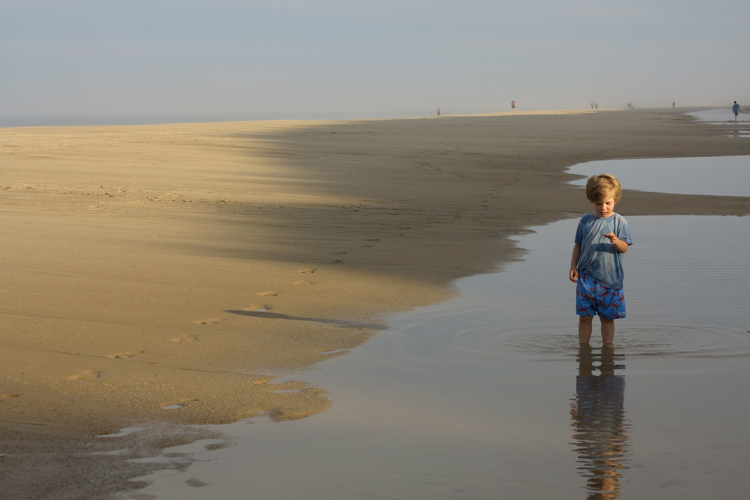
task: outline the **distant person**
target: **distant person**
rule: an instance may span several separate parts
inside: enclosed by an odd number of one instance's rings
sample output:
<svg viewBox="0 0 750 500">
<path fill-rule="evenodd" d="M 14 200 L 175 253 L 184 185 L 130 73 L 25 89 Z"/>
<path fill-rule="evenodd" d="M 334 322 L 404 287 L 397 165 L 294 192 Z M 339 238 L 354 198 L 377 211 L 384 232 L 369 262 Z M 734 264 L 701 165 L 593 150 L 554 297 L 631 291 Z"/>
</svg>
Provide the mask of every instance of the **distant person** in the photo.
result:
<svg viewBox="0 0 750 500">
<path fill-rule="evenodd" d="M 439 107 L 437 110 L 437 116 L 441 116 L 441 111 Z"/>
<path fill-rule="evenodd" d="M 735 117 L 735 124 L 737 124 L 738 116 L 740 109 L 740 105 L 736 102 L 738 101 L 734 101 L 734 105 L 732 107 Z"/>
<path fill-rule="evenodd" d="M 675 104 L 676 106 L 675 102 L 672 103 L 673 109 L 675 109 Z"/>
<path fill-rule="evenodd" d="M 595 102 L 595 109 L 598 109 L 598 102 Z"/>
<path fill-rule="evenodd" d="M 615 204 L 619 201 L 622 187 L 615 177 L 608 174 L 599 174 L 588 179 L 586 187 L 586 195 L 593 208 L 593 213 L 583 217 L 579 222 L 575 237 L 575 242 L 570 266 L 569 279 L 576 284 L 576 313 L 579 317 L 579 344 L 588 344 L 592 333 L 593 316 L 598 315 L 600 319 L 602 340 L 606 346 L 613 343 L 615 329 L 614 320 L 626 317 L 623 281 L 622 255 L 627 251 L 632 241 L 627 221 L 614 211 Z"/>
<path fill-rule="evenodd" d="M 592 100 L 591 104 L 591 108 L 593 111 L 594 107 L 594 103 Z"/>
<path fill-rule="evenodd" d="M 511 107 L 512 105 L 512 111 L 515 111 L 516 105 L 515 100 L 512 100 Z"/>
</svg>

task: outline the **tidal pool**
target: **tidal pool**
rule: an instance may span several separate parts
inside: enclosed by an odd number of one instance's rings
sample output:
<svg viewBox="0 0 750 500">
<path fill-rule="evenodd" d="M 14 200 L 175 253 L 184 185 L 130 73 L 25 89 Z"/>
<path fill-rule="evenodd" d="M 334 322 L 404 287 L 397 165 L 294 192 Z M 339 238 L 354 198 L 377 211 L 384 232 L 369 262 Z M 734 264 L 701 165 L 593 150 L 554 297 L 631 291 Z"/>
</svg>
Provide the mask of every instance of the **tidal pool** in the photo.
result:
<svg viewBox="0 0 750 500">
<path fill-rule="evenodd" d="M 568 169 L 569 173 L 587 176 L 571 183 L 575 185 L 585 186 L 587 178 L 595 174 L 606 173 L 614 175 L 621 183 L 624 189 L 680 194 L 702 194 L 720 196 L 750 196 L 750 156 L 728 156 L 720 157 L 648 159 L 595 161 L 579 164 Z"/>
<path fill-rule="evenodd" d="M 456 283 L 462 296 L 448 302 L 392 316 L 390 328 L 347 355 L 325 361 L 303 378 L 328 390 L 334 402 L 332 410 L 303 420 L 275 424 L 261 418 L 215 428 L 231 437 L 234 447 L 193 452 L 197 461 L 185 471 L 151 475 L 152 484 L 126 498 L 154 498 L 167 500 L 260 498 L 265 499 L 539 499 L 630 498 L 679 499 L 734 498 L 750 487 L 747 470 L 750 453 L 750 401 L 746 396 L 750 370 L 750 316 L 748 312 L 750 218 L 678 216 L 662 217 L 628 217 L 635 243 L 625 257 L 627 318 L 616 322 L 615 348 L 603 350 L 595 329 L 591 348 L 578 348 L 573 284 L 566 279 L 577 219 L 542 226 L 517 241 L 528 252 L 523 260 L 506 265 L 502 272 L 465 278 Z"/>
</svg>

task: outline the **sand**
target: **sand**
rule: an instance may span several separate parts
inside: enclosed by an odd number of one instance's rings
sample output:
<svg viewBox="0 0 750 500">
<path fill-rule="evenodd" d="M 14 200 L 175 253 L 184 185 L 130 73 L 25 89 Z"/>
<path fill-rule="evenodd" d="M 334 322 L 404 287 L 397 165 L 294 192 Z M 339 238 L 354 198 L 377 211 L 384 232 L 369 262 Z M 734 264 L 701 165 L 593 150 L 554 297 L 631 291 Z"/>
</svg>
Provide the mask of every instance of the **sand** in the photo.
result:
<svg viewBox="0 0 750 500">
<path fill-rule="evenodd" d="M 148 443 L 128 443 L 141 455 L 205 435 L 176 425 L 230 422 L 265 413 L 275 420 L 299 419 L 325 410 L 332 404 L 324 388 L 306 384 L 304 369 L 356 347 L 387 326 L 387 313 L 444 301 L 456 293 L 450 284 L 457 278 L 494 270 L 521 255 L 508 237 L 524 233 L 528 227 L 580 215 L 590 209 L 578 188 L 567 185 L 566 167 L 585 161 L 619 158 L 750 155 L 750 141 L 726 136 L 725 125 L 696 123 L 672 109 L 666 110 L 541 112 L 403 120 L 262 122 L 113 127 L 50 127 L 0 129 L 0 219 L 3 278 L 0 282 L 0 343 L 0 423 L 2 427 L 0 489 L 29 495 L 55 491 L 58 498 L 90 498 L 123 488 L 122 480 L 149 469 L 148 464 L 126 463 L 120 455 L 90 455 L 91 451 L 113 451 L 107 439 L 91 437 L 136 424 L 154 428 Z M 749 198 L 673 195 L 627 191 L 617 211 L 629 215 L 684 214 L 747 215 L 750 211 Z M 569 241 L 549 242 L 569 253 Z"/>
</svg>

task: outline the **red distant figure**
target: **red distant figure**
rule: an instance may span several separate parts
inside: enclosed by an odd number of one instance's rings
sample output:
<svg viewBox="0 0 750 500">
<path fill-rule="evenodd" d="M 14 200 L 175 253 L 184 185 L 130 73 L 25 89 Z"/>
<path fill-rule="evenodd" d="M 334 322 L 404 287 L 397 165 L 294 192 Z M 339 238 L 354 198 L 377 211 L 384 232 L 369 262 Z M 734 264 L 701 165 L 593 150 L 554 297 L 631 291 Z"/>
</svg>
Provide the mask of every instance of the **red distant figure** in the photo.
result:
<svg viewBox="0 0 750 500">
<path fill-rule="evenodd" d="M 512 111 L 515 111 L 516 105 L 515 100 L 513 100 L 511 104 L 512 107 Z"/>
</svg>

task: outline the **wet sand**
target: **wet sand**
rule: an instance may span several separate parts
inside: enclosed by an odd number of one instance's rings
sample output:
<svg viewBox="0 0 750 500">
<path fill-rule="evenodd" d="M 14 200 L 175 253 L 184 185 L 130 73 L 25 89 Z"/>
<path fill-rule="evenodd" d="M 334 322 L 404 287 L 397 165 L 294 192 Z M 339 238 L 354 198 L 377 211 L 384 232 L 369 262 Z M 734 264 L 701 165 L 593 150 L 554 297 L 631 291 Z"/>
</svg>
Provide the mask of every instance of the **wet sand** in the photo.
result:
<svg viewBox="0 0 750 500">
<path fill-rule="evenodd" d="M 324 387 L 308 385 L 304 372 L 286 375 L 357 346 L 385 327 L 385 314 L 442 301 L 456 294 L 452 280 L 492 270 L 521 256 L 510 237 L 529 227 L 582 214 L 589 209 L 578 188 L 567 185 L 566 166 L 590 160 L 641 157 L 750 155 L 750 143 L 729 137 L 720 125 L 695 123 L 671 110 L 559 112 L 471 117 L 333 122 L 270 122 L 117 127 L 0 129 L 2 254 L 4 262 L 0 311 L 5 327 L 0 334 L 0 420 L 3 426 L 3 484 L 29 495 L 75 488 L 98 493 L 122 488 L 121 480 L 150 465 L 127 463 L 118 455 L 87 456 L 86 451 L 107 451 L 107 442 L 89 437 L 129 426 L 161 422 L 163 433 L 139 444 L 142 455 L 197 437 L 175 437 L 170 424 L 223 423 L 264 414 L 278 421 L 297 419 L 326 410 L 331 404 Z M 750 209 L 749 199 L 628 192 L 618 211 L 629 214 L 685 214 L 746 215 Z M 76 457 L 69 468 L 59 467 L 60 458 Z M 49 470 L 40 479 L 39 464 Z"/>
</svg>

